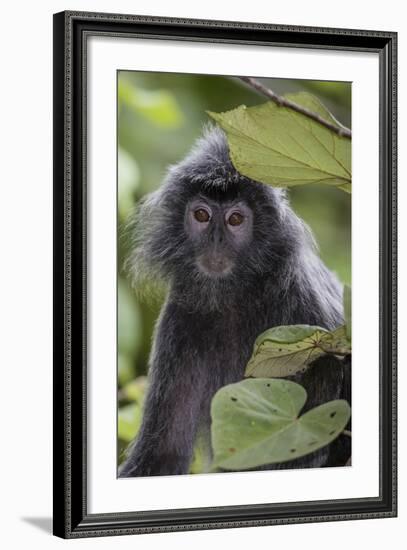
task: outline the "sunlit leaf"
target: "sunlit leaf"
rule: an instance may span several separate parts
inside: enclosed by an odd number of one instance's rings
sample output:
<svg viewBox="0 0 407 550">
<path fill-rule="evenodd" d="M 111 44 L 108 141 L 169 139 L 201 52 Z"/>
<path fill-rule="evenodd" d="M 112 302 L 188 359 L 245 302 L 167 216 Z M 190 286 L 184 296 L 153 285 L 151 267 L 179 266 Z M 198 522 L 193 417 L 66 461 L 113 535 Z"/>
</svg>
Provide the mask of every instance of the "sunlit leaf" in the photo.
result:
<svg viewBox="0 0 407 550">
<path fill-rule="evenodd" d="M 157 126 L 168 128 L 174 128 L 178 127 L 182 124 L 184 119 L 182 111 L 172 93 L 166 90 L 146 90 L 135 86 L 125 79 L 121 78 L 118 85 L 118 96 L 119 104 L 124 104 L 135 113 L 144 117 Z"/>
<path fill-rule="evenodd" d="M 256 339 L 252 356 L 246 368 L 245 376 L 258 378 L 265 377 L 276 378 L 290 376 L 305 370 L 308 365 L 319 357 L 327 353 L 342 355 L 350 353 L 349 344 L 347 340 L 344 327 L 340 327 L 334 331 L 330 332 L 320 327 L 305 325 L 276 326 L 264 332 Z"/>
<path fill-rule="evenodd" d="M 121 407 L 118 412 L 118 438 L 126 442 L 129 442 L 133 440 L 139 429 L 141 424 L 142 414 L 142 409 L 140 405 L 136 403 L 133 403 L 128 405 Z"/>
<path fill-rule="evenodd" d="M 321 95 L 337 104 L 346 106 L 347 109 L 350 109 L 351 103 L 351 88 L 348 82 L 330 81 L 321 81 L 303 80 L 302 85 L 311 92 Z"/>
<path fill-rule="evenodd" d="M 142 342 L 142 323 L 141 321 L 139 307 L 132 294 L 124 281 L 119 278 L 118 283 L 118 348 L 120 353 L 131 356 L 135 354 Z"/>
<path fill-rule="evenodd" d="M 118 378 L 119 386 L 122 387 L 131 380 L 134 376 L 131 359 L 129 355 L 124 353 L 120 353 L 120 350 L 118 353 Z"/>
<path fill-rule="evenodd" d="M 306 391 L 301 385 L 285 380 L 261 379 L 251 379 L 226 386 L 218 391 L 212 401 L 211 411 L 212 421 L 212 444 L 214 451 L 214 467 L 229 470 L 241 470 L 294 459 L 310 453 L 330 443 L 342 432 L 350 417 L 350 408 L 347 402 L 343 400 L 331 401 L 311 410 L 300 417 L 298 416 L 306 401 Z"/>
<path fill-rule="evenodd" d="M 125 150 L 121 147 L 118 147 L 118 206 L 120 215 L 123 220 L 125 219 L 134 205 L 135 193 L 138 187 L 140 177 L 138 165 L 135 159 Z"/>
<path fill-rule="evenodd" d="M 351 181 L 351 140 L 340 136 L 309 117 L 272 102 L 268 102 L 257 106 L 248 108 L 243 105 L 233 110 L 222 113 L 209 112 L 210 116 L 223 128 L 227 135 L 232 162 L 238 171 L 251 179 L 276 186 L 287 187 L 317 182 L 340 187 L 349 192 Z M 339 123 L 317 98 L 310 94 L 304 92 L 285 96 L 293 101 L 311 110 L 337 126 L 342 127 Z"/>
<path fill-rule="evenodd" d="M 144 397 L 146 389 L 147 383 L 147 376 L 140 376 L 128 383 L 122 388 L 122 392 L 123 398 L 142 404 Z"/>
<path fill-rule="evenodd" d="M 348 184 L 344 184 L 337 187 L 347 193 L 351 194 L 352 190 L 352 187 L 350 183 L 346 183 Z"/>
<path fill-rule="evenodd" d="M 199 435 L 197 439 L 194 446 L 193 457 L 191 464 L 190 463 L 189 473 L 193 474 L 200 473 L 207 473 L 211 470 L 212 460 L 212 455 L 206 436 L 202 434 Z"/>
</svg>

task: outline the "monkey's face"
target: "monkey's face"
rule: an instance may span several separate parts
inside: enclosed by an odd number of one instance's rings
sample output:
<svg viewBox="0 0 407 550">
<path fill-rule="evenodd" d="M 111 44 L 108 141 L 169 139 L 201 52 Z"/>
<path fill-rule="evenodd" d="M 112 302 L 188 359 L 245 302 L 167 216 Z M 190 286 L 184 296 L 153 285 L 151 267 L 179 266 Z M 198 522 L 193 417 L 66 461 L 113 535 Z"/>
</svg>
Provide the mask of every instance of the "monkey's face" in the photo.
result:
<svg viewBox="0 0 407 550">
<path fill-rule="evenodd" d="M 188 238 L 193 245 L 195 265 L 200 272 L 210 277 L 216 278 L 228 276 L 242 259 L 245 251 L 252 241 L 253 223 L 253 213 L 251 209 L 244 201 L 238 200 L 216 201 L 203 196 L 198 196 L 187 204 L 185 215 L 185 230 Z"/>
</svg>

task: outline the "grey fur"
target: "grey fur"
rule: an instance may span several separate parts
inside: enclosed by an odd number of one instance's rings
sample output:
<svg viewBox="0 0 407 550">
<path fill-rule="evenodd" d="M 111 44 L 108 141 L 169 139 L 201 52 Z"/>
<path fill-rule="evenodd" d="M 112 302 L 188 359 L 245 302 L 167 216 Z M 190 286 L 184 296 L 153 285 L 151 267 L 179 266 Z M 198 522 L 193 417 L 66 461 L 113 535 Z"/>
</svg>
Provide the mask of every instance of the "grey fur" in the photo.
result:
<svg viewBox="0 0 407 550">
<path fill-rule="evenodd" d="M 333 329 L 343 322 L 341 285 L 319 258 L 311 231 L 289 206 L 285 192 L 248 179 L 237 172 L 230 161 L 226 138 L 219 129 L 207 129 L 203 136 L 184 160 L 170 169 L 163 185 L 140 205 L 128 228 L 132 241 L 132 253 L 125 266 L 139 287 L 142 280 L 152 287 L 163 281 L 167 286 L 167 297 L 157 323 L 150 361 L 149 384 L 141 430 L 118 474 L 122 477 L 179 474 L 187 474 L 198 430 L 208 432 L 210 421 L 209 409 L 212 396 L 221 386 L 241 380 L 256 337 L 267 328 L 279 325 L 304 323 Z M 253 212 L 253 233 L 249 244 L 231 251 L 223 244 L 223 250 L 234 259 L 234 268 L 226 277 L 210 277 L 197 268 L 197 254 L 212 247 L 210 242 L 195 243 L 187 233 L 184 222 L 187 204 L 197 196 L 220 202 L 238 200 L 247 203 Z M 349 396 L 348 367 L 341 362 L 332 360 L 330 366 L 318 363 L 293 379 L 307 387 L 309 398 L 307 408 L 332 399 Z M 343 464 L 349 453 L 349 446 L 336 443 L 312 454 L 271 468 L 310 467 Z"/>
</svg>

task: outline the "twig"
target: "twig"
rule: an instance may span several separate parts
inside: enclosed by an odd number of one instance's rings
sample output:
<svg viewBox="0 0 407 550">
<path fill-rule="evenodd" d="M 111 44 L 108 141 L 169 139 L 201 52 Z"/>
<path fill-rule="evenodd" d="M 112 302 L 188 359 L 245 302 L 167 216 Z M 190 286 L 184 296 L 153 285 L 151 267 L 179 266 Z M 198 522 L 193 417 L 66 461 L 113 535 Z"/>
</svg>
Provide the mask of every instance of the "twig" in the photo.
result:
<svg viewBox="0 0 407 550">
<path fill-rule="evenodd" d="M 288 99 L 278 95 L 270 89 L 266 87 L 259 81 L 251 77 L 239 77 L 242 81 L 246 83 L 254 89 L 268 98 L 280 106 L 289 108 L 310 118 L 338 134 L 340 136 L 351 139 L 352 133 L 350 129 L 343 126 L 338 126 L 326 120 L 316 113 Z"/>
<path fill-rule="evenodd" d="M 349 437 L 353 436 L 352 435 L 351 431 L 344 429 L 342 433 L 347 436 Z"/>
</svg>

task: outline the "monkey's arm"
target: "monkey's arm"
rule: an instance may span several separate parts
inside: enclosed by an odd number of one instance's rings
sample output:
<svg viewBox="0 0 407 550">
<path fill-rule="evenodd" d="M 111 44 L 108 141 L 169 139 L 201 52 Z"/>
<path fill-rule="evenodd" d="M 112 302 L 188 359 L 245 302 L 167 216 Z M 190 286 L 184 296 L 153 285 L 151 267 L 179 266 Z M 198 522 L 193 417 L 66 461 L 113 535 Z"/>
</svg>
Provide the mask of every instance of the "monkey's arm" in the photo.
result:
<svg viewBox="0 0 407 550">
<path fill-rule="evenodd" d="M 202 398 L 202 378 L 199 374 L 199 368 L 191 353 L 187 353 L 184 338 L 185 332 L 177 321 L 177 314 L 168 307 L 161 319 L 155 341 L 154 350 L 149 375 L 149 387 L 145 403 L 142 426 L 135 443 L 119 472 L 120 477 L 183 474 L 188 472 L 192 456 Z"/>
</svg>

